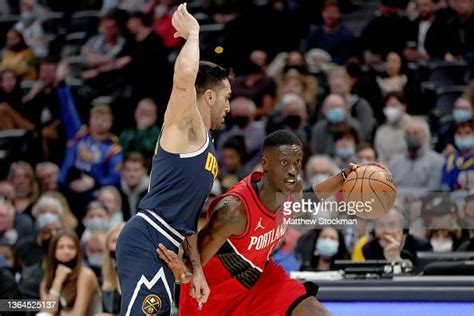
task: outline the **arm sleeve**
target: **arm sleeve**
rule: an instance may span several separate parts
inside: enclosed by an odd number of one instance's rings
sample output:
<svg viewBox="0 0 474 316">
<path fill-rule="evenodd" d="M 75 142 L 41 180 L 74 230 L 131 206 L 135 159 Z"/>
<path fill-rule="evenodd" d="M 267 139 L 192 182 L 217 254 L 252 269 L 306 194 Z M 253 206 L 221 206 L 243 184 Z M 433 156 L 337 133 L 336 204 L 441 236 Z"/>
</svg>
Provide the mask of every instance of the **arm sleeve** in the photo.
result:
<svg viewBox="0 0 474 316">
<path fill-rule="evenodd" d="M 121 164 L 123 161 L 123 152 L 117 144 L 118 150 L 111 158 L 106 168 L 108 169 L 105 176 L 95 180 L 99 182 L 100 186 L 105 186 L 110 185 L 118 187 L 120 184 L 120 176 L 121 178 L 120 170 Z M 115 149 L 110 149 L 113 150 Z"/>
<path fill-rule="evenodd" d="M 80 129 L 82 124 L 77 111 L 76 106 L 72 97 L 70 87 L 64 87 L 58 88 L 58 94 L 60 102 L 60 114 L 63 125 L 65 129 L 67 141 L 71 140 Z"/>
</svg>

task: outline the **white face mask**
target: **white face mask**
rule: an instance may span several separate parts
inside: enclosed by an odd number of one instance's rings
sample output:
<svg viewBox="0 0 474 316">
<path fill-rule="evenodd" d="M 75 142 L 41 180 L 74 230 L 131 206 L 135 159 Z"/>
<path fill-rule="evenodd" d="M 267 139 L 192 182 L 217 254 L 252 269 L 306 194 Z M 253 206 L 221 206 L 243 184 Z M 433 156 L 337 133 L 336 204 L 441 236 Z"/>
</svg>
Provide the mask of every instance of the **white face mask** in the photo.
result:
<svg viewBox="0 0 474 316">
<path fill-rule="evenodd" d="M 402 113 L 399 107 L 388 106 L 384 108 L 384 114 L 387 119 L 388 122 L 390 123 L 394 123 L 398 121 L 402 114 Z"/>
<path fill-rule="evenodd" d="M 448 252 L 452 251 L 453 241 L 451 240 L 445 240 L 435 239 L 431 239 L 430 242 L 433 248 L 433 251 L 436 252 Z"/>
</svg>

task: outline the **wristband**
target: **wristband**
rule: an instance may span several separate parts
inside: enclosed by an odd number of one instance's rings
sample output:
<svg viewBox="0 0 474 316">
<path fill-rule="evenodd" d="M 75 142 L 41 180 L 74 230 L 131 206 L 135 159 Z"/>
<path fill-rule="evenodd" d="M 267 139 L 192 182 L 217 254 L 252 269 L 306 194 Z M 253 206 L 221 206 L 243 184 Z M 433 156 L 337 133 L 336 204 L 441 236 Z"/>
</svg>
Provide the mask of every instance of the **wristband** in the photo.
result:
<svg viewBox="0 0 474 316">
<path fill-rule="evenodd" d="M 347 175 L 344 168 L 343 170 L 342 168 L 341 173 L 341 174 L 343 181 L 346 181 L 347 179 Z"/>
</svg>

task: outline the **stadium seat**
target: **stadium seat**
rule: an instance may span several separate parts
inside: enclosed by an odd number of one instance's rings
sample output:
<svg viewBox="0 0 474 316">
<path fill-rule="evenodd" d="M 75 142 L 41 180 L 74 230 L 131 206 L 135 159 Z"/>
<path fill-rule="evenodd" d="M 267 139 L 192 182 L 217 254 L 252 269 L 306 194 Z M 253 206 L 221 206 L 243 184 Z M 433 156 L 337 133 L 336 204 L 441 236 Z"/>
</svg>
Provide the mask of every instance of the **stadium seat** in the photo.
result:
<svg viewBox="0 0 474 316">
<path fill-rule="evenodd" d="M 436 97 L 435 104 L 432 111 L 432 114 L 437 117 L 441 117 L 451 113 L 455 102 L 457 98 L 461 96 L 465 90 L 466 86 L 448 86 L 442 87 L 437 88 L 435 93 Z"/>
<path fill-rule="evenodd" d="M 100 11 L 95 11 L 89 10 L 91 11 L 79 11 L 74 13 L 71 18 L 71 23 L 68 30 L 68 33 L 83 32 L 90 34 L 97 32 L 98 23 L 100 18 Z"/>
<path fill-rule="evenodd" d="M 435 89 L 438 87 L 448 85 L 463 85 L 467 83 L 468 73 L 468 68 L 467 64 L 463 61 L 458 61 L 454 62 L 444 62 L 430 63 L 428 66 L 428 75 L 426 80 L 422 83 L 422 87 L 426 89 Z"/>
<path fill-rule="evenodd" d="M 0 131 L 0 178 L 4 178 L 8 172 L 7 168 L 12 162 L 20 160 L 24 158 L 28 151 L 28 131 L 23 129 L 18 129 L 16 130 L 6 130 Z"/>
<path fill-rule="evenodd" d="M 87 38 L 87 33 L 85 32 L 77 32 L 73 33 L 70 33 L 65 36 L 65 43 L 62 49 L 61 56 L 64 57 L 68 57 L 75 56 L 80 54 L 80 50 L 83 44 L 86 42 Z"/>
<path fill-rule="evenodd" d="M 65 31 L 63 22 L 64 20 L 64 14 L 59 12 L 54 12 L 49 14 L 47 19 L 43 21 L 42 26 L 45 33 L 50 34 L 58 35 L 60 34 L 64 34 Z"/>
</svg>

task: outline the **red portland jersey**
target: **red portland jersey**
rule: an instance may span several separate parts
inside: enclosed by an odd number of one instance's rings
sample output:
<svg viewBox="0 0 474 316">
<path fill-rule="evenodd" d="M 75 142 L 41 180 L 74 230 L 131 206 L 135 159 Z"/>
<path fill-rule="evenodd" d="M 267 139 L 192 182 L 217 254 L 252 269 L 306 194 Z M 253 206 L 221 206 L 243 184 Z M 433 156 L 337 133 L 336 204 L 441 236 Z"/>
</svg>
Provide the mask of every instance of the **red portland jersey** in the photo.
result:
<svg viewBox="0 0 474 316">
<path fill-rule="evenodd" d="M 235 236 L 231 236 L 211 260 L 204 268 L 206 275 L 213 274 L 216 278 L 211 277 L 207 282 L 212 283 L 214 278 L 219 283 L 219 276 L 218 270 L 226 269 L 227 273 L 220 274 L 228 281 L 228 273 L 242 285 L 248 289 L 253 286 L 259 278 L 272 251 L 284 234 L 287 227 L 285 220 L 291 216 L 284 216 L 283 207 L 276 212 L 272 212 L 266 209 L 260 201 L 252 185 L 252 182 L 258 182 L 264 175 L 260 172 L 254 172 L 235 185 L 225 194 L 213 201 L 209 209 L 211 214 L 216 204 L 223 198 L 227 196 L 232 196 L 240 200 L 246 212 L 247 218 L 247 223 L 244 231 L 241 235 Z M 290 194 L 287 200 L 291 199 Z"/>
</svg>

